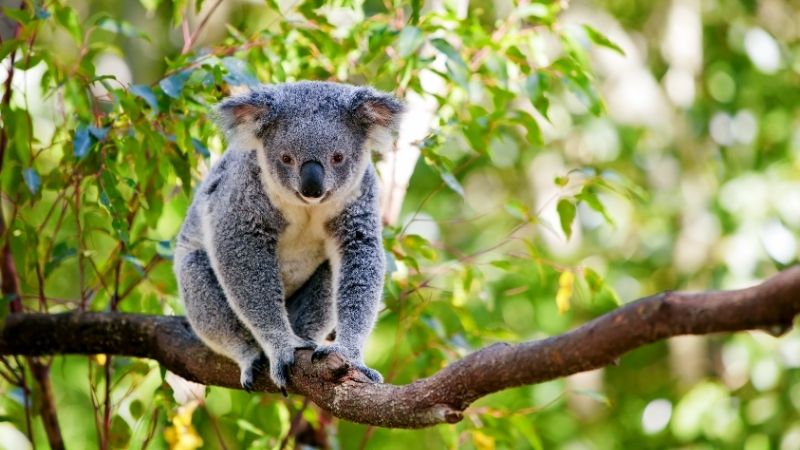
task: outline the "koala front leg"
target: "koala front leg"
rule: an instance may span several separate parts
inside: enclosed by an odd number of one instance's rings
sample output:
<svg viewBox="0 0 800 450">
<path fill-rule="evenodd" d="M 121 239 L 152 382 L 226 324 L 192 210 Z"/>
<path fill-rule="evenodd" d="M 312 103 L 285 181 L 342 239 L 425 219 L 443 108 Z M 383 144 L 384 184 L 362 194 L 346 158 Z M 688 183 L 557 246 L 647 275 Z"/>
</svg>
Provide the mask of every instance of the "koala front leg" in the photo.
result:
<svg viewBox="0 0 800 450">
<path fill-rule="evenodd" d="M 207 227 L 212 234 L 212 265 L 224 290 L 231 307 L 264 351 L 269 361 L 270 375 L 273 381 L 285 394 L 289 368 L 293 364 L 295 349 L 315 349 L 317 344 L 297 337 L 292 330 L 284 303 L 283 290 L 276 253 L 279 231 L 269 227 L 260 216 L 233 211 L 216 216 L 216 222 Z"/>
<path fill-rule="evenodd" d="M 213 350 L 237 362 L 241 371 L 240 381 L 243 388 L 249 391 L 253 388 L 254 376 L 260 368 L 264 356 L 262 350 L 250 333 L 242 324 L 229 305 L 213 271 L 206 252 L 201 250 L 186 251 L 180 248 L 175 254 L 175 272 L 180 284 L 180 294 L 185 306 L 186 315 L 195 333 Z"/>
<path fill-rule="evenodd" d="M 333 307 L 331 270 L 328 261 L 324 261 L 310 277 L 286 302 L 289 318 L 295 333 L 300 337 L 318 342 L 322 342 L 330 333 L 334 326 L 335 313 Z"/>
<path fill-rule="evenodd" d="M 363 346 L 375 322 L 382 295 L 385 270 L 385 260 L 380 232 L 379 219 L 376 214 L 360 215 L 346 215 L 332 224 L 330 228 L 338 244 L 337 248 L 332 250 L 331 262 L 335 281 L 335 295 L 337 315 L 336 338 L 332 345 L 318 347 L 313 356 L 313 360 L 319 359 L 334 351 L 340 352 L 352 360 L 361 371 L 375 382 L 383 382 L 380 373 L 364 365 L 363 360 Z"/>
</svg>

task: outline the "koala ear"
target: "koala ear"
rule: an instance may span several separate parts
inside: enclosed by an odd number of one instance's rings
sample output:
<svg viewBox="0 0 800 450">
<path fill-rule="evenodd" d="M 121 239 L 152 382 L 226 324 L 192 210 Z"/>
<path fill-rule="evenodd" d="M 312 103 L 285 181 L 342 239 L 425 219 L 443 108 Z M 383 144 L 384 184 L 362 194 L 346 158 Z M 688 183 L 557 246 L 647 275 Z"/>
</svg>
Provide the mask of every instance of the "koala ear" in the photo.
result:
<svg viewBox="0 0 800 450">
<path fill-rule="evenodd" d="M 257 133 L 265 127 L 275 116 L 275 102 L 270 92 L 263 91 L 254 91 L 226 98 L 215 109 L 214 114 L 217 122 L 226 135 L 230 136 L 247 129 Z"/>
<path fill-rule="evenodd" d="M 391 95 L 379 92 L 369 88 L 363 88 L 356 91 L 350 103 L 349 109 L 354 118 L 360 123 L 366 127 L 378 126 L 391 129 L 396 129 L 399 122 L 399 117 L 403 110 L 403 106 L 401 102 Z"/>
</svg>

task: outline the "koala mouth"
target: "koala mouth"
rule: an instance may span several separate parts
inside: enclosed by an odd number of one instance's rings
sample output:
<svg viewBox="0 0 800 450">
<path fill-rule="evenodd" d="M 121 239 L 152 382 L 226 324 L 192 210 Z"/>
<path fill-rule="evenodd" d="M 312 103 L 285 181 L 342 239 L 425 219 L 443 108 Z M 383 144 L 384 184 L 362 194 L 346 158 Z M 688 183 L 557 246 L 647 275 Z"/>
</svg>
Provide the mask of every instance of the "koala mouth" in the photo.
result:
<svg viewBox="0 0 800 450">
<path fill-rule="evenodd" d="M 306 197 L 299 193 L 300 192 L 295 191 L 295 196 L 306 205 L 310 205 L 319 204 L 324 202 L 329 199 L 331 195 L 331 191 L 327 191 L 323 196 L 316 198 L 312 198 Z"/>
</svg>

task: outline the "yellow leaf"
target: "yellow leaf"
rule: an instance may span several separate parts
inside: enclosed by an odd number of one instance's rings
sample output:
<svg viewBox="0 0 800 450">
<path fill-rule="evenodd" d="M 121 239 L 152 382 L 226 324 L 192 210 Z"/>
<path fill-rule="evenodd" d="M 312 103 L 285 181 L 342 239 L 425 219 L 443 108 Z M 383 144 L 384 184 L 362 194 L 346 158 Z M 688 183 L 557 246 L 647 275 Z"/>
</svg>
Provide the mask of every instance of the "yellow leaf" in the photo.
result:
<svg viewBox="0 0 800 450">
<path fill-rule="evenodd" d="M 192 415 L 199 403 L 195 400 L 178 407 L 176 412 L 171 419 L 172 424 L 164 429 L 164 437 L 169 446 L 170 450 L 194 450 L 199 448 L 203 445 L 203 441 L 192 424 Z"/>
<path fill-rule="evenodd" d="M 472 430 L 472 439 L 475 446 L 478 450 L 495 450 L 495 441 L 494 437 L 488 435 L 477 430 Z"/>
<path fill-rule="evenodd" d="M 556 303 L 558 308 L 559 314 L 564 314 L 570 309 L 570 300 L 573 294 L 575 277 L 572 271 L 567 270 L 562 272 L 559 278 L 559 286 L 556 297 Z"/>
</svg>

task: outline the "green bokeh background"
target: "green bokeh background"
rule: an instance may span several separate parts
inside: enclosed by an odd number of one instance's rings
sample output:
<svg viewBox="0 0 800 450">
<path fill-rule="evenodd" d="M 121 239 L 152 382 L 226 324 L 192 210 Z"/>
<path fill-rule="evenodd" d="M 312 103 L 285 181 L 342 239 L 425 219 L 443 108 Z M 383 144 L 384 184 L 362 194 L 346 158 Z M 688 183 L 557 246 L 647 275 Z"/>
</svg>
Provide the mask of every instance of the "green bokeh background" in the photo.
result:
<svg viewBox="0 0 800 450">
<path fill-rule="evenodd" d="M 370 84 L 406 100 L 412 109 L 404 129 L 422 129 L 412 146 L 420 150 L 400 213 L 383 234 L 392 263 L 383 309 L 367 349 L 367 363 L 398 385 L 429 375 L 474 350 L 497 341 L 518 342 L 562 333 L 635 298 L 670 289 L 731 289 L 750 285 L 797 262 L 800 216 L 800 2 L 775 0 L 439 1 L 222 1 L 185 53 L 183 26 L 195 31 L 217 1 L 52 1 L 3 2 L 0 81 L 15 64 L 10 101 L 2 106 L 2 127 L 8 139 L 0 177 L 5 235 L 19 273 L 25 310 L 54 312 L 80 309 L 169 314 L 182 313 L 170 264 L 172 243 L 195 186 L 225 146 L 207 111 L 218 99 L 249 85 L 311 79 Z M 169 435 L 202 440 L 203 448 L 279 448 L 297 413 L 318 433 L 288 440 L 288 447 L 324 442 L 332 448 L 602 449 L 643 448 L 785 450 L 800 449 L 800 333 L 795 329 L 779 338 L 760 332 L 723 336 L 681 338 L 646 346 L 623 357 L 618 366 L 491 395 L 472 405 L 462 423 L 414 431 L 371 428 L 333 419 L 296 396 L 262 395 L 211 387 L 191 414 L 181 409 L 156 362 L 117 357 L 53 357 L 51 373 L 59 419 L 68 449 L 100 447 L 106 365 L 111 367 L 112 418 L 106 443 L 113 448 L 169 448 Z M 24 405 L 30 404 L 34 448 L 48 448 L 37 406 L 41 394 L 27 373 L 29 391 L 0 379 L 0 448 L 30 448 Z M 565 272 L 575 275 L 571 289 L 558 286 Z M 14 371 L 25 361 L 5 358 Z M 188 416 L 194 429 L 178 427 Z"/>
</svg>

